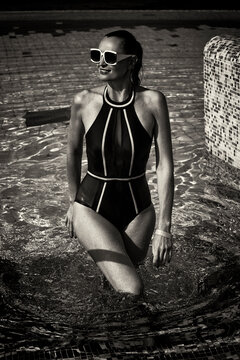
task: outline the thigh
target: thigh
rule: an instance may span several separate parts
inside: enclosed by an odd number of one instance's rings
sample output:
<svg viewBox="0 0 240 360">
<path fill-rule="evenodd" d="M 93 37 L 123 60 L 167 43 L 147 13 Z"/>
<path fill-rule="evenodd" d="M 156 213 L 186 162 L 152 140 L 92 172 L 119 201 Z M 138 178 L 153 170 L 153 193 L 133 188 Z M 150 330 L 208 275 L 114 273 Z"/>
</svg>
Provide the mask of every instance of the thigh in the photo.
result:
<svg viewBox="0 0 240 360">
<path fill-rule="evenodd" d="M 149 246 L 155 226 L 156 220 L 156 215 L 154 207 L 151 202 L 151 205 L 138 214 L 128 225 L 124 232 L 122 234 L 127 253 L 135 266 L 141 262 L 146 257 Z"/>
<path fill-rule="evenodd" d="M 133 264 L 126 251 L 122 237 L 117 228 L 101 215 L 85 205 L 75 202 L 74 204 L 73 223 L 74 229 L 77 236 L 82 245 L 83 245 L 114 288 L 118 291 L 137 293 L 142 286 L 141 280 Z"/>
</svg>

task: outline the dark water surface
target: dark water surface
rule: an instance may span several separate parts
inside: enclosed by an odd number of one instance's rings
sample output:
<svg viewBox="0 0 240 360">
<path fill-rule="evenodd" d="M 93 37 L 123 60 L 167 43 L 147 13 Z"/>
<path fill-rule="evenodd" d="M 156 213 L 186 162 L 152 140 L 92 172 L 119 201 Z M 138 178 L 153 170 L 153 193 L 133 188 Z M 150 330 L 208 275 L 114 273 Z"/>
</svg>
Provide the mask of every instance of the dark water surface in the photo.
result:
<svg viewBox="0 0 240 360">
<path fill-rule="evenodd" d="M 44 357 L 114 358 L 135 359 L 172 358 L 177 354 L 183 358 L 200 358 L 200 351 L 208 358 L 239 359 L 239 276 L 239 184 L 233 182 L 228 186 L 212 186 L 211 175 L 205 171 L 207 162 L 204 143 L 203 82 L 203 47 L 211 37 L 221 34 L 239 34 L 239 29 L 199 25 L 194 28 L 181 27 L 163 28 L 155 24 L 141 25 L 137 23 L 125 28 L 133 32 L 142 44 L 144 51 L 144 71 L 142 85 L 160 90 L 166 95 L 170 113 L 175 169 L 175 196 L 173 214 L 174 251 L 171 263 L 158 269 L 152 267 L 151 246 L 148 257 L 140 269 L 146 288 L 145 298 L 136 302 L 121 298 L 110 289 L 103 288 L 99 270 L 76 239 L 70 239 L 64 226 L 64 220 L 68 205 L 66 169 L 66 141 L 67 121 L 36 126 L 26 128 L 25 113 L 31 111 L 53 110 L 52 116 L 56 118 L 55 109 L 69 107 L 74 94 L 84 88 L 90 88 L 100 83 L 95 68 L 88 58 L 88 49 L 95 46 L 104 34 L 118 28 L 112 24 L 106 28 L 103 21 L 100 27 L 74 28 L 57 21 L 53 27 L 40 29 L 38 23 L 24 27 L 13 25 L 0 38 L 1 54 L 1 142 L 0 158 L 1 166 L 0 180 L 1 202 L 1 298 L 2 304 L 1 337 L 2 351 L 21 350 L 28 350 L 28 356 Z M 154 147 L 152 148 L 147 169 L 147 176 L 155 209 L 159 210 L 155 169 Z M 82 165 L 84 177 L 87 167 L 85 150 Z M 60 353 L 66 347 L 70 353 Z M 54 355 L 56 348 L 63 349 Z"/>
</svg>

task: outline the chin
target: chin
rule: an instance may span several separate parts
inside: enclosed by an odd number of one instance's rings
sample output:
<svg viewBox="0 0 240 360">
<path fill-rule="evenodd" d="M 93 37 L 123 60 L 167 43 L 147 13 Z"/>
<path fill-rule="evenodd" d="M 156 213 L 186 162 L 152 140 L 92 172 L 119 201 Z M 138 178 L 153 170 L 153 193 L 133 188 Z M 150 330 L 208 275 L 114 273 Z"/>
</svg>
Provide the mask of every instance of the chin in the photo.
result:
<svg viewBox="0 0 240 360">
<path fill-rule="evenodd" d="M 98 74 L 99 79 L 104 81 L 105 80 L 111 80 L 111 77 L 107 74 Z"/>
<path fill-rule="evenodd" d="M 107 78 L 103 76 L 100 76 L 98 77 L 100 81 L 105 82 L 109 80 Z"/>
</svg>

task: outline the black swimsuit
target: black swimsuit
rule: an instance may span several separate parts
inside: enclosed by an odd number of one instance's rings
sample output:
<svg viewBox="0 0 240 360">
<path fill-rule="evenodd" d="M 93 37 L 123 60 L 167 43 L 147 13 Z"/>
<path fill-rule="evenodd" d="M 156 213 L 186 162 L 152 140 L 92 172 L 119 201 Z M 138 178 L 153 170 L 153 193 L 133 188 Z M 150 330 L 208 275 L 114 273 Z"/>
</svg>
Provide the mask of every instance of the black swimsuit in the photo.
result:
<svg viewBox="0 0 240 360">
<path fill-rule="evenodd" d="M 93 209 L 107 219 L 122 232 L 135 216 L 151 204 L 151 197 L 145 174 L 146 166 L 148 160 L 152 142 L 152 138 L 145 129 L 138 118 L 134 108 L 135 91 L 134 87 L 128 98 L 122 102 L 118 102 L 111 100 L 108 94 L 106 85 L 103 95 L 103 104 L 95 120 L 85 135 L 86 141 L 86 150 L 88 161 L 88 170 L 79 187 L 75 201 L 87 206 Z"/>
</svg>

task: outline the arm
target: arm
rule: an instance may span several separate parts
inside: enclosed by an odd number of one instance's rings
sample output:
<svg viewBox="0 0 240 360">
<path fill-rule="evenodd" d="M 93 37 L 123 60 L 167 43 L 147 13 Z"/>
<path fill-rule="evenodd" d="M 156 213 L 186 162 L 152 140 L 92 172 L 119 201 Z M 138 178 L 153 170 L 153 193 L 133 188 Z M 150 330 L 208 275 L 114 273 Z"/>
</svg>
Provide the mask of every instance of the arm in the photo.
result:
<svg viewBox="0 0 240 360">
<path fill-rule="evenodd" d="M 69 189 L 69 193 L 70 203 L 74 202 L 78 187 L 80 182 L 81 176 L 81 165 L 83 145 L 84 127 L 81 116 L 81 93 L 75 96 L 71 109 L 71 114 L 69 126 L 68 130 L 67 153 L 67 173 Z"/>
<path fill-rule="evenodd" d="M 66 224 L 69 230 L 71 238 L 73 236 L 74 230 L 73 232 L 72 217 L 73 212 L 72 208 L 77 192 L 81 178 L 81 166 L 83 146 L 84 126 L 82 120 L 81 112 L 82 106 L 82 93 L 78 93 L 74 98 L 71 109 L 71 114 L 69 126 L 68 130 L 67 151 L 67 174 L 69 190 L 69 194 L 70 206 L 67 215 L 66 220 Z"/>
<path fill-rule="evenodd" d="M 157 228 L 166 232 L 170 233 L 172 210 L 174 194 L 174 169 L 172 149 L 171 132 L 167 105 L 166 100 L 163 94 L 157 91 L 156 100 L 153 109 L 155 119 L 154 138 L 155 142 L 156 164 L 157 184 L 159 199 L 159 215 Z M 166 259 L 170 260 L 172 244 L 172 240 L 163 236 L 155 233 L 153 246 L 154 254 L 154 264 L 157 265 L 161 262 L 165 263 Z"/>
</svg>

